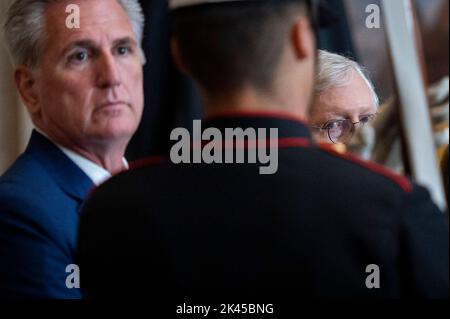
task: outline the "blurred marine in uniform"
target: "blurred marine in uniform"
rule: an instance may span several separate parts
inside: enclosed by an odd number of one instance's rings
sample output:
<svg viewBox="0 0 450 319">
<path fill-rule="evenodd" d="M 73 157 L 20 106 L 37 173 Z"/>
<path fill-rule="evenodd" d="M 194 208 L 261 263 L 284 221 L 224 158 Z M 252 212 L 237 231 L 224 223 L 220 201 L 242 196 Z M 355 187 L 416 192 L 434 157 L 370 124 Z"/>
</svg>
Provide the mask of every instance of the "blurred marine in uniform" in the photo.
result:
<svg viewBox="0 0 450 319">
<path fill-rule="evenodd" d="M 318 16 L 323 16 L 311 1 L 291 0 L 279 1 L 172 0 L 171 4 L 173 24 L 172 50 L 178 67 L 193 77 L 203 98 L 206 116 L 201 123 L 203 134 L 196 133 L 195 122 L 189 156 L 179 155 L 186 150 L 185 144 L 180 144 L 166 161 L 150 159 L 133 170 L 119 174 L 97 189 L 86 205 L 81 219 L 80 246 L 81 288 L 88 297 L 120 296 L 158 298 L 238 298 L 242 300 L 314 297 L 401 297 L 448 298 L 448 225 L 444 216 L 432 202 L 427 191 L 406 179 L 371 163 L 335 153 L 314 143 L 308 130 L 307 115 L 312 102 L 316 56 L 315 35 Z M 276 161 L 271 171 L 261 170 L 265 154 Z M 181 129 L 170 136 L 180 143 L 190 133 Z M 241 150 L 246 150 L 246 157 L 238 159 Z M 232 129 L 236 134 L 227 140 Z"/>
</svg>

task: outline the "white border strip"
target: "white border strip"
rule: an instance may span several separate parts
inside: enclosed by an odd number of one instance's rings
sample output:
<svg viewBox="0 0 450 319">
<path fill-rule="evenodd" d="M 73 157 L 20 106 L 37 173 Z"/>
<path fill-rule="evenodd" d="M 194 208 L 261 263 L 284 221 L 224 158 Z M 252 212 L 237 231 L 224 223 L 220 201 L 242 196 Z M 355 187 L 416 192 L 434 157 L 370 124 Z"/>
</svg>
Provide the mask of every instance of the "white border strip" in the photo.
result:
<svg viewBox="0 0 450 319">
<path fill-rule="evenodd" d="M 410 0 L 382 0 L 387 35 L 390 47 L 393 66 L 402 107 L 402 119 L 404 124 L 413 175 L 416 181 L 428 188 L 434 201 L 441 209 L 445 210 L 446 204 L 442 179 L 438 166 L 426 94 L 415 43 L 413 14 Z"/>
</svg>

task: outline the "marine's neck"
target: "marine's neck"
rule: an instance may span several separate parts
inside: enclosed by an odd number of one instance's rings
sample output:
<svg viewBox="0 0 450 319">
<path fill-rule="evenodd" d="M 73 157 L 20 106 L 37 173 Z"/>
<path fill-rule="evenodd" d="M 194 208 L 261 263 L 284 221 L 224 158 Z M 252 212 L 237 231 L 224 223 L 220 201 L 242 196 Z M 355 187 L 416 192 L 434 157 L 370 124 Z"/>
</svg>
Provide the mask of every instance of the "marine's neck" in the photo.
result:
<svg viewBox="0 0 450 319">
<path fill-rule="evenodd" d="M 241 90 L 238 94 L 218 97 L 219 96 L 209 97 L 203 95 L 204 101 L 205 115 L 208 116 L 218 113 L 229 112 L 264 112 L 283 113 L 304 119 L 306 118 L 306 107 L 300 103 L 292 100 L 280 98 L 273 94 L 264 94 L 251 89 L 247 89 L 245 90 Z"/>
</svg>

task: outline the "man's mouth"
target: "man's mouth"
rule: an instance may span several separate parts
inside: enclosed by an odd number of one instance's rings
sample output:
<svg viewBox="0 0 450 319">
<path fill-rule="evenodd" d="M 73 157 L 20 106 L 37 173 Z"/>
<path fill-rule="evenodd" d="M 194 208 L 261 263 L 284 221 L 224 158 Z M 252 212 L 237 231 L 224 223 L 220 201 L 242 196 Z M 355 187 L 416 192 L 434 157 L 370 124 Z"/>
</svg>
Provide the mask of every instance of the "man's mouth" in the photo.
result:
<svg viewBox="0 0 450 319">
<path fill-rule="evenodd" d="M 125 106 L 129 106 L 129 103 L 125 101 L 121 100 L 116 100 L 118 101 L 107 101 L 100 104 L 96 109 L 96 111 L 107 109 L 115 109 L 120 108 Z"/>
</svg>

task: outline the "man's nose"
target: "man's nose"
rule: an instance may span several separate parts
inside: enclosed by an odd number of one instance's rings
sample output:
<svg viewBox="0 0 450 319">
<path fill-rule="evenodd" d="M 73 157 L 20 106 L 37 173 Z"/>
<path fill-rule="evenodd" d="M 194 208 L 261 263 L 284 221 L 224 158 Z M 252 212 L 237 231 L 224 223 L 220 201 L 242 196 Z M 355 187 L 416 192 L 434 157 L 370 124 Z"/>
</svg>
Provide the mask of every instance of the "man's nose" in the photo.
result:
<svg viewBox="0 0 450 319">
<path fill-rule="evenodd" d="M 99 60 L 97 68 L 97 86 L 101 88 L 105 88 L 119 86 L 121 83 L 120 73 L 115 59 L 113 55 L 109 53 L 103 55 Z"/>
<path fill-rule="evenodd" d="M 360 121 L 359 116 L 355 115 L 351 117 L 351 120 L 354 125 L 358 126 L 360 123 L 359 123 Z"/>
</svg>

